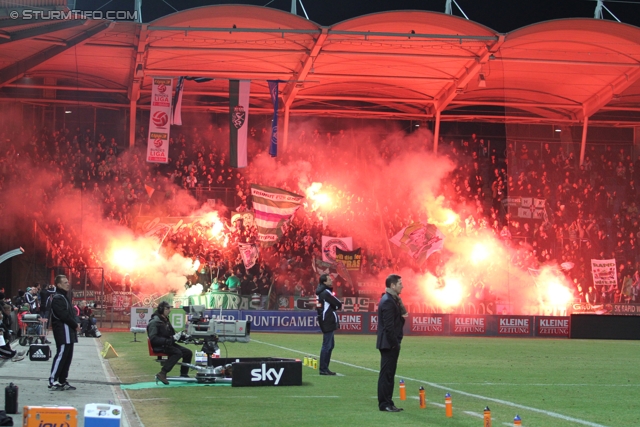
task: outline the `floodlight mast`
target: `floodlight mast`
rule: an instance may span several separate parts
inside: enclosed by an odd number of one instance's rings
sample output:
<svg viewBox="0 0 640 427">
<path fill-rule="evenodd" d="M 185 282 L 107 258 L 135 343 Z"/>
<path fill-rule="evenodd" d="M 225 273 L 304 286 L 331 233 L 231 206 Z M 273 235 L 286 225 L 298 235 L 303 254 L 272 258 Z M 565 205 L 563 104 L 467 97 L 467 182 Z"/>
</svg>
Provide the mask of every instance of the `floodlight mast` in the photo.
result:
<svg viewBox="0 0 640 427">
<path fill-rule="evenodd" d="M 452 15 L 452 3 L 453 3 L 467 20 L 469 20 L 469 18 L 455 0 L 446 0 L 445 11 L 446 14 Z"/>
<path fill-rule="evenodd" d="M 597 19 L 604 19 L 603 16 L 602 9 L 606 10 L 617 22 L 621 22 L 604 4 L 604 0 L 597 0 L 597 2 L 594 14 L 594 18 Z"/>
<path fill-rule="evenodd" d="M 299 1 L 304 14 L 307 20 L 309 20 L 309 17 L 304 6 L 302 2 L 302 0 L 291 0 L 291 14 L 297 15 L 297 2 Z"/>
</svg>

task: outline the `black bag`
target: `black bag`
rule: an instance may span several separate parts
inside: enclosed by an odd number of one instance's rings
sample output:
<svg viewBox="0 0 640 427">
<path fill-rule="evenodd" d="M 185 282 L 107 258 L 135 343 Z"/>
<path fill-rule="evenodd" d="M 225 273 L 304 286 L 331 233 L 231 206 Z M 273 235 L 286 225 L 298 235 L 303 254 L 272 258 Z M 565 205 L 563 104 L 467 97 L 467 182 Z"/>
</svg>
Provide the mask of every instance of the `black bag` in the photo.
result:
<svg viewBox="0 0 640 427">
<path fill-rule="evenodd" d="M 31 344 L 29 350 L 29 359 L 32 361 L 48 361 L 51 356 L 51 351 L 49 346 L 45 344 Z"/>
<path fill-rule="evenodd" d="M 14 423 L 12 418 L 8 416 L 6 412 L 2 410 L 0 410 L 0 426 L 14 426 Z"/>
</svg>

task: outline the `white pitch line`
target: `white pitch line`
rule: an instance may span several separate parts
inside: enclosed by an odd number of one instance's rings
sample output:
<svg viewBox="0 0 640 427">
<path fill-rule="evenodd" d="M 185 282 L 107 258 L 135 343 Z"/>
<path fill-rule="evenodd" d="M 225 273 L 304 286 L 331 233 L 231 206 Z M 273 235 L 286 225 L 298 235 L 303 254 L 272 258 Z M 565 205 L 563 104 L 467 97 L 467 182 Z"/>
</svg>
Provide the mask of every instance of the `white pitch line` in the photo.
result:
<svg viewBox="0 0 640 427">
<path fill-rule="evenodd" d="M 471 416 L 479 418 L 484 418 L 484 415 L 482 414 L 477 413 L 470 411 L 463 411 L 463 413 L 464 413 Z"/>
<path fill-rule="evenodd" d="M 444 390 L 448 392 L 474 398 L 481 400 L 494 402 L 499 404 L 533 412 L 575 423 L 585 425 L 591 427 L 608 427 L 604 425 L 568 416 L 558 413 L 544 410 L 519 404 L 500 399 L 493 398 L 449 388 L 439 384 L 403 376 L 403 379 L 419 382 L 426 384 L 432 387 Z M 295 353 L 309 355 L 309 353 L 257 340 L 252 339 L 252 341 Z M 333 359 L 332 362 L 343 364 L 343 365 L 371 372 L 378 373 L 380 372 L 377 370 Z"/>
</svg>

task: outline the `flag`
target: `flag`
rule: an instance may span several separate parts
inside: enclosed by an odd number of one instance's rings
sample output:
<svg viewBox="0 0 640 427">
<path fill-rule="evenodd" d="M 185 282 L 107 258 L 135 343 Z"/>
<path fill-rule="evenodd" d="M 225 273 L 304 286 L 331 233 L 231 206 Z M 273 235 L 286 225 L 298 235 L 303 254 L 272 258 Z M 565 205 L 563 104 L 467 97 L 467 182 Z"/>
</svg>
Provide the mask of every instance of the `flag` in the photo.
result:
<svg viewBox="0 0 640 427">
<path fill-rule="evenodd" d="M 277 145 L 278 113 L 278 101 L 279 81 L 268 80 L 269 90 L 274 109 L 272 121 L 272 130 L 269 149 L 269 154 L 273 157 L 277 157 Z"/>
<path fill-rule="evenodd" d="M 181 114 L 182 100 L 184 84 L 184 77 L 179 77 L 177 82 L 176 87 L 174 98 L 173 109 L 171 119 L 171 125 L 177 125 L 182 126 Z"/>
<path fill-rule="evenodd" d="M 155 191 L 155 189 L 151 186 L 147 184 L 145 184 L 145 189 L 147 193 L 149 198 L 151 198 Z"/>
<path fill-rule="evenodd" d="M 352 251 L 347 251 L 337 247 L 335 249 L 335 255 L 336 263 L 340 263 L 344 265 L 347 270 L 353 270 L 357 271 L 361 269 L 361 258 L 362 260 L 361 252 L 361 248 L 356 249 Z"/>
<path fill-rule="evenodd" d="M 249 111 L 250 80 L 229 80 L 229 104 L 230 126 L 230 163 L 233 168 L 242 168 L 247 166 L 247 134 Z"/>
<path fill-rule="evenodd" d="M 340 248 L 344 250 L 349 251 L 353 249 L 352 237 L 340 237 L 322 236 L 322 247 L 323 261 L 332 263 L 336 263 L 336 249 Z"/>
<path fill-rule="evenodd" d="M 194 81 L 197 83 L 202 83 L 214 80 L 213 78 L 193 77 L 185 76 L 181 76 L 178 80 L 174 97 L 173 109 L 171 119 L 171 125 L 182 125 L 181 115 L 182 101 L 184 90 L 184 81 L 187 80 Z"/>
<path fill-rule="evenodd" d="M 442 249 L 444 244 L 444 236 L 436 226 L 432 224 L 413 223 L 404 228 L 389 240 L 392 243 L 409 253 L 414 260 L 420 265 L 434 252 Z"/>
<path fill-rule="evenodd" d="M 172 91 L 172 84 L 173 80 L 170 78 L 152 77 L 152 92 L 148 140 L 147 155 L 146 162 L 161 163 L 168 163 L 170 126 L 170 122 L 172 111 L 171 107 L 172 101 L 171 97 Z"/>
<path fill-rule="evenodd" d="M 592 271 L 593 282 L 595 286 L 602 285 L 610 286 L 611 285 L 617 285 L 617 269 L 616 262 L 615 258 L 613 259 L 609 259 L 601 260 L 591 259 Z"/>
<path fill-rule="evenodd" d="M 243 262 L 247 270 L 251 268 L 255 265 L 257 261 L 259 256 L 259 252 L 257 247 L 255 244 L 251 244 L 239 243 L 239 250 L 242 257 Z"/>
<path fill-rule="evenodd" d="M 254 219 L 258 233 L 258 240 L 264 244 L 270 245 L 278 241 L 282 235 L 281 226 L 292 217 L 300 206 L 303 196 L 274 187 L 260 186 L 255 184 L 251 184 L 251 188 L 252 202 L 255 215 Z"/>
</svg>

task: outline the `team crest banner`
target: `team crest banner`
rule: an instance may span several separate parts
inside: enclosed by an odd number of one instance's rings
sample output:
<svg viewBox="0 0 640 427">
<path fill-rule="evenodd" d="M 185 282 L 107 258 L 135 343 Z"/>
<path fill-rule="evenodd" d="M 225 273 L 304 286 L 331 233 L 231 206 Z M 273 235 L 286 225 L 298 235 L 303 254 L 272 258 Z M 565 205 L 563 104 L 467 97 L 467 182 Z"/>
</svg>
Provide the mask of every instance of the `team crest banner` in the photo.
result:
<svg viewBox="0 0 640 427">
<path fill-rule="evenodd" d="M 413 223 L 404 228 L 389 240 L 392 243 L 409 253 L 412 258 L 420 265 L 433 253 L 442 249 L 444 245 L 444 236 L 436 226 L 432 224 Z"/>
<path fill-rule="evenodd" d="M 323 261 L 331 263 L 336 263 L 336 248 L 339 248 L 345 251 L 351 251 L 353 248 L 352 237 L 340 237 L 322 236 L 322 257 Z"/>
<path fill-rule="evenodd" d="M 230 125 L 230 163 L 233 168 L 242 168 L 247 166 L 247 133 L 249 114 L 250 80 L 229 80 L 229 103 Z"/>
<path fill-rule="evenodd" d="M 170 122 L 172 113 L 172 86 L 173 82 L 172 78 L 152 77 L 152 92 L 147 153 L 147 162 L 154 163 L 168 163 L 169 151 Z"/>
<path fill-rule="evenodd" d="M 251 184 L 251 188 L 252 202 L 254 210 L 254 219 L 258 234 L 258 240 L 265 245 L 271 245 L 278 241 L 282 235 L 282 227 L 295 213 L 299 207 L 304 197 L 288 191 L 274 187 L 270 187 Z"/>
<path fill-rule="evenodd" d="M 242 259 L 246 269 L 250 269 L 255 265 L 257 261 L 259 256 L 259 252 L 257 247 L 255 244 L 251 244 L 239 243 L 239 251 L 242 257 Z"/>
<path fill-rule="evenodd" d="M 595 286 L 602 285 L 608 286 L 611 285 L 617 285 L 617 280 L 616 259 L 600 260 L 591 259 L 593 282 Z"/>
</svg>

